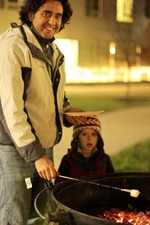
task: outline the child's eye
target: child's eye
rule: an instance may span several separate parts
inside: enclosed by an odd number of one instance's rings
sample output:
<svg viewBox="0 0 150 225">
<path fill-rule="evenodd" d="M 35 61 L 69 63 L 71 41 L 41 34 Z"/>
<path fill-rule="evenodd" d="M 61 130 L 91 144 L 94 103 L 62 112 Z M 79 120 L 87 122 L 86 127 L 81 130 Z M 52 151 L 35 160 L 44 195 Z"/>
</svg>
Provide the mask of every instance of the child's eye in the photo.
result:
<svg viewBox="0 0 150 225">
<path fill-rule="evenodd" d="M 98 134 L 97 133 L 93 133 L 93 136 L 98 136 Z"/>
</svg>

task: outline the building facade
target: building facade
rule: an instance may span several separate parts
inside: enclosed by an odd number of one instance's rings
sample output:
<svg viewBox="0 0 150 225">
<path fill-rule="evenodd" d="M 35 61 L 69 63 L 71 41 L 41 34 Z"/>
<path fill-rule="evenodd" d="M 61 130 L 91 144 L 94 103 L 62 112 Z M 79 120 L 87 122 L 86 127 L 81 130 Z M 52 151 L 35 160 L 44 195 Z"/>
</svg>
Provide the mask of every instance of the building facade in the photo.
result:
<svg viewBox="0 0 150 225">
<path fill-rule="evenodd" d="M 101 81 L 105 81 L 106 78 L 114 77 L 112 78 L 119 81 L 124 81 L 123 74 L 128 68 L 132 67 L 145 65 L 146 63 L 142 61 L 141 54 L 144 37 L 149 21 L 145 15 L 146 1 L 136 0 L 70 0 L 70 2 L 74 12 L 69 25 L 66 25 L 65 29 L 58 33 L 56 42 L 64 53 L 67 61 L 66 66 L 67 76 L 67 80 L 75 82 L 78 81 L 78 76 L 83 80 L 89 78 L 89 82 L 94 76 L 95 82 L 101 77 Z M 18 18 L 18 8 L 22 0 L 1 0 L 0 7 L 0 33 L 7 29 L 12 21 L 19 23 Z"/>
</svg>

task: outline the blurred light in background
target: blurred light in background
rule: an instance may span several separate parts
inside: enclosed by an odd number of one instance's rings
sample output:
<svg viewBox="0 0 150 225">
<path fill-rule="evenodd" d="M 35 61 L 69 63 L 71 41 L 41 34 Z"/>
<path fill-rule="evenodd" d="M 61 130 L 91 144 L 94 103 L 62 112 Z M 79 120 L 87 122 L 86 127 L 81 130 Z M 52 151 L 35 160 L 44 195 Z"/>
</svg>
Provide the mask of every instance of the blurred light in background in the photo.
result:
<svg viewBox="0 0 150 225">
<path fill-rule="evenodd" d="M 76 79 L 75 76 L 76 76 L 75 73 L 75 68 L 77 67 L 78 63 L 78 42 L 77 40 L 61 39 L 56 39 L 55 42 L 64 55 L 65 57 L 65 65 L 66 75 L 66 79 L 69 83 L 70 82 L 75 79 Z"/>
<path fill-rule="evenodd" d="M 113 61 L 113 66 L 107 67 L 79 67 L 78 64 L 78 41 L 76 40 L 62 39 L 56 39 L 55 42 L 59 48 L 63 53 L 65 57 L 66 80 L 67 83 L 97 83 L 118 82 L 128 82 L 129 80 L 128 74 L 130 73 L 130 82 L 150 81 L 150 67 L 139 66 L 131 67 L 130 70 L 126 64 L 120 68 L 116 68 L 115 65 L 115 61 Z M 114 42 L 110 42 L 110 57 L 114 56 L 116 52 L 116 46 Z M 141 49 L 139 45 L 136 50 L 138 55 L 139 56 L 141 52 Z"/>
<path fill-rule="evenodd" d="M 116 7 L 117 5 L 117 11 L 116 20 L 119 22 L 123 22 L 132 23 L 133 21 L 133 0 L 117 0 Z"/>
<path fill-rule="evenodd" d="M 116 44 L 113 42 L 111 42 L 110 45 L 110 54 L 114 55 L 116 52 Z"/>
</svg>

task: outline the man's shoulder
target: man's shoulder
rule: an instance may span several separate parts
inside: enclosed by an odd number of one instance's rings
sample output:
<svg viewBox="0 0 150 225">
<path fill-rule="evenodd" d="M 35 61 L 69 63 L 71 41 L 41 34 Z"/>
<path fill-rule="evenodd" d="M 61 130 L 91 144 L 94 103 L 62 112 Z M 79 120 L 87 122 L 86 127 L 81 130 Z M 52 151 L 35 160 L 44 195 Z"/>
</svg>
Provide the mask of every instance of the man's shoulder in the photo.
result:
<svg viewBox="0 0 150 225">
<path fill-rule="evenodd" d="M 21 32 L 20 34 L 19 28 L 9 27 L 11 28 L 9 28 L 4 32 L 0 35 L 0 43 L 3 43 L 4 42 L 8 44 L 16 41 L 17 43 L 21 37 Z"/>
</svg>

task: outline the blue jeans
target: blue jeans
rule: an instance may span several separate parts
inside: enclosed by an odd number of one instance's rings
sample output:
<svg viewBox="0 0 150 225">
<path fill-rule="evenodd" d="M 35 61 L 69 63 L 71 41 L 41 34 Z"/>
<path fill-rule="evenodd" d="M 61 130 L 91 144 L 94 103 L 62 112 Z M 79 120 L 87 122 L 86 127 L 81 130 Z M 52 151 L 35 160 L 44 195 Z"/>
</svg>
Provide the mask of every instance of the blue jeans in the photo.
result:
<svg viewBox="0 0 150 225">
<path fill-rule="evenodd" d="M 28 218 L 34 218 L 38 216 L 35 212 L 33 202 L 34 204 L 34 199 L 39 192 L 45 188 L 45 181 L 39 177 L 35 167 L 34 162 L 28 163 L 22 158 L 14 146 L 6 145 L 0 145 L 0 225 L 27 225 Z M 38 208 L 41 213 L 44 213 L 45 205 L 47 200 L 47 196 L 45 192 L 38 201 Z M 28 189 L 25 180 L 27 178 L 31 178 L 32 188 Z M 51 147 L 50 149 L 46 151 L 52 161 L 53 161 L 53 151 Z"/>
</svg>

